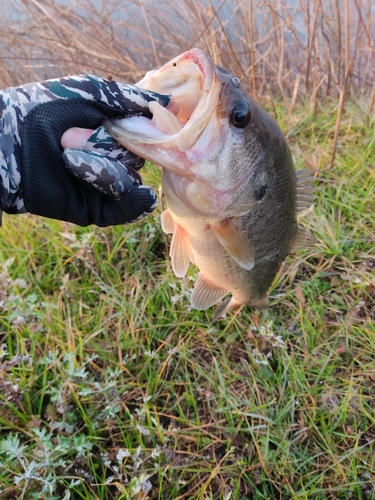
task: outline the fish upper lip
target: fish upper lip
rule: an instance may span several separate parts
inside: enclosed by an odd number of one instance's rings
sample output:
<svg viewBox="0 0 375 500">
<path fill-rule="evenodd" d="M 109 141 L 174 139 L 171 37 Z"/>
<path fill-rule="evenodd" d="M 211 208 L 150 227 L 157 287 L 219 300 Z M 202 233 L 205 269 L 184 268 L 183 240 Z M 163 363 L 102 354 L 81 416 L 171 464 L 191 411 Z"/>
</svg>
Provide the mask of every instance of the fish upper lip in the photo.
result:
<svg viewBox="0 0 375 500">
<path fill-rule="evenodd" d="M 221 91 L 221 85 L 216 72 L 212 59 L 204 52 L 199 49 L 192 49 L 181 56 L 186 59 L 192 59 L 198 67 L 203 77 L 203 87 L 198 101 L 189 119 L 178 135 L 176 142 L 180 151 L 186 151 L 193 146 L 206 127 L 212 116 L 215 112 Z"/>
</svg>

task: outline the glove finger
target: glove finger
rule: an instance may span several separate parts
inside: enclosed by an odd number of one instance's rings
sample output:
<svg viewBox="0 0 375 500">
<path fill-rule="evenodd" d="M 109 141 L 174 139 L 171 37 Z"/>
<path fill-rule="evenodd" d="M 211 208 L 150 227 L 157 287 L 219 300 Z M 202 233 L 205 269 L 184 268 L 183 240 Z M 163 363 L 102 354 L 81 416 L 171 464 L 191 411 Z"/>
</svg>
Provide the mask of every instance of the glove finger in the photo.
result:
<svg viewBox="0 0 375 500">
<path fill-rule="evenodd" d="M 131 85 L 126 84 L 119 82 L 111 81 L 92 75 L 78 75 L 68 77 L 45 81 L 38 84 L 30 84 L 23 87 L 26 91 L 35 92 L 41 89 L 43 93 L 51 99 L 74 99 L 76 98 L 95 101 L 109 106 L 114 109 L 118 110 L 120 115 L 129 114 L 140 114 L 151 117 L 152 115 L 149 109 L 148 103 L 155 100 L 166 107 L 169 103 L 172 96 L 150 91 Z M 42 102 L 45 102 L 45 96 Z"/>
<path fill-rule="evenodd" d="M 66 168 L 80 180 L 110 197 L 116 199 L 121 197 L 134 186 L 141 184 L 141 177 L 132 167 L 118 160 L 90 151 L 69 148 L 64 151 L 63 157 Z"/>
<path fill-rule="evenodd" d="M 102 211 L 102 221 L 95 220 L 95 224 L 100 226 L 115 225 L 133 222 L 141 219 L 153 212 L 157 205 L 157 198 L 155 193 L 152 188 L 142 185 L 133 187 L 118 200 L 108 200 L 103 202 Z"/>
<path fill-rule="evenodd" d="M 111 137 L 103 126 L 99 127 L 90 135 L 82 146 L 86 150 L 95 152 L 120 161 L 126 166 L 138 170 L 144 165 L 145 161 L 144 159 L 126 149 Z"/>
</svg>

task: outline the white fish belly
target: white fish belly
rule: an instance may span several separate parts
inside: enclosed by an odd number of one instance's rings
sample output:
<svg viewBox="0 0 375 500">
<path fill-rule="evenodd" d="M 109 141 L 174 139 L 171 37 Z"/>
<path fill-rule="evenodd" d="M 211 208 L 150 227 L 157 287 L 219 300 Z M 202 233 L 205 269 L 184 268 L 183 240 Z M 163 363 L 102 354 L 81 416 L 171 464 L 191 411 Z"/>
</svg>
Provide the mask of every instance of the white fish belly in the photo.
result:
<svg viewBox="0 0 375 500">
<path fill-rule="evenodd" d="M 184 229 L 188 241 L 194 255 L 194 263 L 198 268 L 200 272 L 207 281 L 231 294 L 237 301 L 244 304 L 250 302 L 253 298 L 257 298 L 257 295 L 253 289 L 251 281 L 251 272 L 244 269 L 237 264 L 221 245 L 211 229 L 210 229 L 206 219 L 199 217 L 186 217 L 179 219 L 175 214 L 171 214 L 174 220 Z"/>
</svg>

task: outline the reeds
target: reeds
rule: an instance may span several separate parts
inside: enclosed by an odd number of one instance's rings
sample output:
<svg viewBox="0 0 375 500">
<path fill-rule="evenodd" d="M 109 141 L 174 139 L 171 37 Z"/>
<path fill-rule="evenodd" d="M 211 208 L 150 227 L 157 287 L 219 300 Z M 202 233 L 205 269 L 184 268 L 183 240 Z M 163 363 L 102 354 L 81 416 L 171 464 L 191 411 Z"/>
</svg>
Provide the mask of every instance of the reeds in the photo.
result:
<svg viewBox="0 0 375 500">
<path fill-rule="evenodd" d="M 367 95 L 375 99 L 375 6 L 373 0 L 244 0 L 184 0 L 174 1 L 140 0 L 129 3 L 124 0 L 69 0 L 63 3 L 52 0 L 20 0 L 7 9 L 2 5 L 2 18 L 0 22 L 1 56 L 1 86 L 23 83 L 27 81 L 61 76 L 67 74 L 90 72 L 105 76 L 109 73 L 122 81 L 134 82 L 148 70 L 161 65 L 171 58 L 195 45 L 211 53 L 217 62 L 237 75 L 258 99 L 267 94 L 283 98 L 289 106 L 301 99 L 309 100 L 314 108 L 316 101 L 330 97 L 339 98 L 341 104 L 350 95 Z"/>
</svg>

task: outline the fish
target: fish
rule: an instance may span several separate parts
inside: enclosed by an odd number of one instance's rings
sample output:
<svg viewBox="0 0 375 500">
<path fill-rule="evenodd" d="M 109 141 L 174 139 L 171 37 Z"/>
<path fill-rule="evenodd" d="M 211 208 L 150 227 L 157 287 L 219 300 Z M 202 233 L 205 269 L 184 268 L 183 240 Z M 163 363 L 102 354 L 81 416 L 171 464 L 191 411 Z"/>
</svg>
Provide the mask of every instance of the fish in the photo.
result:
<svg viewBox="0 0 375 500">
<path fill-rule="evenodd" d="M 306 209 L 313 203 L 314 173 L 310 171 L 295 171 L 292 155 L 286 139 L 276 122 L 251 95 L 245 92 L 240 79 L 216 64 L 208 53 L 196 47 L 175 58 L 158 69 L 148 72 L 135 86 L 171 96 L 170 106 L 164 107 L 155 101 L 149 103 L 152 118 L 137 116 L 106 121 L 103 126 L 115 140 L 134 153 L 162 167 L 162 182 L 167 208 L 161 215 L 161 223 L 164 233 L 171 234 L 170 255 L 173 271 L 177 277 L 184 278 L 191 263 L 197 266 L 199 271 L 190 299 L 192 308 L 205 310 L 222 301 L 214 315 L 214 322 L 229 311 L 247 305 L 259 310 L 269 306 L 268 291 L 286 255 L 316 243 L 316 238 L 297 223 L 297 213 Z"/>
</svg>

